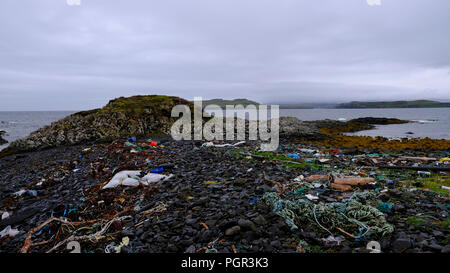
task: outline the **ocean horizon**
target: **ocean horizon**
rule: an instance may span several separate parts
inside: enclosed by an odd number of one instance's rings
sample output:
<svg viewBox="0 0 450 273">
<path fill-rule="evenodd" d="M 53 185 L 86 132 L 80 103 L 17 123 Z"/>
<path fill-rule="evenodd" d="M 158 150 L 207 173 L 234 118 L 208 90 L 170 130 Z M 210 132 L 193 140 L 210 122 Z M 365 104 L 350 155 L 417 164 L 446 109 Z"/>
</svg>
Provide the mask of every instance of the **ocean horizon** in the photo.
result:
<svg viewBox="0 0 450 273">
<path fill-rule="evenodd" d="M 316 109 L 280 109 L 280 116 L 290 116 L 307 121 L 329 119 L 346 121 L 357 118 L 364 117 L 382 117 L 403 119 L 413 121 L 405 124 L 377 125 L 374 129 L 356 132 L 354 135 L 374 136 L 381 136 L 392 138 L 418 137 L 423 138 L 428 137 L 434 139 L 450 139 L 450 108 L 396 108 L 374 109 Z M 78 111 L 0 111 L 0 129 L 7 132 L 4 138 L 10 143 L 0 146 L 0 150 L 6 147 L 13 141 L 28 136 L 31 132 L 48 125 L 69 115 Z"/>
</svg>

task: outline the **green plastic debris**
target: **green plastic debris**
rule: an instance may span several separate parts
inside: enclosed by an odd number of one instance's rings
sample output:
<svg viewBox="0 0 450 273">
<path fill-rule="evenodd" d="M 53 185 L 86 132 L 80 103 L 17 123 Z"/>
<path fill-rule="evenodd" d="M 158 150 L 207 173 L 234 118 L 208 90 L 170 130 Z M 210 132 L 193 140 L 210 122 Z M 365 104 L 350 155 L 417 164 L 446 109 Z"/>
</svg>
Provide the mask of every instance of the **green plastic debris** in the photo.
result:
<svg viewBox="0 0 450 273">
<path fill-rule="evenodd" d="M 302 187 L 298 188 L 295 194 L 302 195 L 309 190 L 309 188 L 304 186 L 305 187 Z"/>
<path fill-rule="evenodd" d="M 127 141 L 127 142 L 124 143 L 125 146 L 130 147 L 136 147 L 138 146 L 134 144 Z"/>
</svg>

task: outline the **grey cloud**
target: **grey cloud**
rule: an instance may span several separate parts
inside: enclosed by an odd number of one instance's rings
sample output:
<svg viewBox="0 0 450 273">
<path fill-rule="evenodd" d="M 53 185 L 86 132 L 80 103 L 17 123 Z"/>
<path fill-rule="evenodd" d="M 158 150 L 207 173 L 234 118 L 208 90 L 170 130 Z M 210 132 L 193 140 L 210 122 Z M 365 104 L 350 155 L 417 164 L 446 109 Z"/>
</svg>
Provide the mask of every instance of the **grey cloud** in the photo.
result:
<svg viewBox="0 0 450 273">
<path fill-rule="evenodd" d="M 371 7 L 363 0 L 301 0 L 215 0 L 116 1 L 98 0 L 81 0 L 81 6 L 68 6 L 65 0 L 1 0 L 0 6 L 0 110 L 87 109 L 104 105 L 110 98 L 138 94 L 155 93 L 181 96 L 191 100 L 194 96 L 231 98 L 246 97 L 263 102 L 299 101 L 297 102 L 427 98 L 448 99 L 450 92 L 450 41 L 448 34 L 450 2 L 446 0 L 382 0 L 382 6 Z"/>
</svg>

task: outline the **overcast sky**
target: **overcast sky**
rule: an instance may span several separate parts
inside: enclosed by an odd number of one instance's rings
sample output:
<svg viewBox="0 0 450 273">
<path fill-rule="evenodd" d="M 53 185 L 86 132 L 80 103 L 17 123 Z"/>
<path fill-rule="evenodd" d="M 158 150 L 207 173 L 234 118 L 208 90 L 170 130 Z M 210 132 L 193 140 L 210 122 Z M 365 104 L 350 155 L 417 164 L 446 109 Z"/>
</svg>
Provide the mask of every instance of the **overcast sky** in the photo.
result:
<svg viewBox="0 0 450 273">
<path fill-rule="evenodd" d="M 0 110 L 78 110 L 102 107 L 110 98 L 140 94 L 160 94 L 175 95 L 190 99 L 197 95 L 206 98 L 249 98 L 264 103 L 337 102 L 353 100 L 378 100 L 427 98 L 450 100 L 450 0 L 381 0 L 381 5 L 368 5 L 367 0 L 108 0 L 81 0 L 81 6 L 69 6 L 66 0 L 0 0 Z"/>
</svg>

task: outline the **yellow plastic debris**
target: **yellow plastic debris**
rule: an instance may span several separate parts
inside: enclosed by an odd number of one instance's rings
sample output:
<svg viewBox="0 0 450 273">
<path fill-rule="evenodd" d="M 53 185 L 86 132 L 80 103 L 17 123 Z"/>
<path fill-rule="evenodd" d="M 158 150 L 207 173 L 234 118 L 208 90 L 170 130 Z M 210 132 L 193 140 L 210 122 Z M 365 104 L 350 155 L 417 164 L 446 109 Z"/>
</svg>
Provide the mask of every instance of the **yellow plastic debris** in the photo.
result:
<svg viewBox="0 0 450 273">
<path fill-rule="evenodd" d="M 123 240 L 122 241 L 118 247 L 115 247 L 115 249 L 116 253 L 120 253 L 122 247 L 124 246 L 128 246 L 129 244 L 129 237 L 125 237 L 121 239 Z"/>
</svg>

